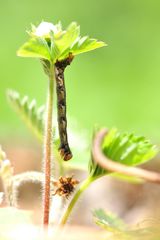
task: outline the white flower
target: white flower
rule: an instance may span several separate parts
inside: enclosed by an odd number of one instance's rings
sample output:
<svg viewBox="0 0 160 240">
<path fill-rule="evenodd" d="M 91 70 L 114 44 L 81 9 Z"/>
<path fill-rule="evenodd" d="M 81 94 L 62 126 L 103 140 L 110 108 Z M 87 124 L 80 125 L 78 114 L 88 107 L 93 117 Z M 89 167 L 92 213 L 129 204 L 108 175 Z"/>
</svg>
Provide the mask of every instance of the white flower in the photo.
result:
<svg viewBox="0 0 160 240">
<path fill-rule="evenodd" d="M 34 35 L 38 36 L 39 37 L 44 37 L 49 36 L 50 32 L 54 32 L 55 35 L 58 31 L 57 26 L 52 24 L 53 23 L 45 22 L 41 22 L 37 28 L 35 30 Z"/>
</svg>

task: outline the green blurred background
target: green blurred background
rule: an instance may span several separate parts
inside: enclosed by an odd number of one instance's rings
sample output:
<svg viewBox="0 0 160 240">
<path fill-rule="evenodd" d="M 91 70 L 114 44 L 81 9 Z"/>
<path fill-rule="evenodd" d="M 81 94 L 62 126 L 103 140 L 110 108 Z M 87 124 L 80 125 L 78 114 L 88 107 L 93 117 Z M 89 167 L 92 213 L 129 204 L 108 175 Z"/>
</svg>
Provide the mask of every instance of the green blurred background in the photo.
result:
<svg viewBox="0 0 160 240">
<path fill-rule="evenodd" d="M 30 23 L 37 25 L 42 20 L 56 22 L 60 20 L 65 28 L 71 21 L 77 21 L 81 27 L 81 34 L 97 38 L 108 43 L 108 47 L 77 56 L 71 66 L 66 70 L 66 79 L 68 110 L 68 114 L 72 117 L 84 128 L 92 130 L 95 124 L 111 127 L 116 126 L 122 130 L 127 130 L 146 135 L 160 142 L 160 95 L 159 91 L 160 85 L 160 46 L 160 0 L 101 0 L 97 1 L 89 0 L 83 0 L 79 1 L 71 0 L 53 0 L 37 1 L 29 0 L 25 1 L 15 0 L 1 0 L 0 9 L 1 41 L 0 56 L 0 139 L 8 138 L 10 134 L 29 137 L 28 132 L 16 114 L 11 109 L 7 103 L 5 93 L 7 88 L 12 88 L 19 91 L 22 95 L 28 94 L 31 99 L 36 98 L 39 105 L 45 102 L 46 96 L 47 79 L 38 60 L 18 58 L 16 54 L 17 49 L 27 40 L 27 35 L 24 30 L 30 29 Z"/>
</svg>

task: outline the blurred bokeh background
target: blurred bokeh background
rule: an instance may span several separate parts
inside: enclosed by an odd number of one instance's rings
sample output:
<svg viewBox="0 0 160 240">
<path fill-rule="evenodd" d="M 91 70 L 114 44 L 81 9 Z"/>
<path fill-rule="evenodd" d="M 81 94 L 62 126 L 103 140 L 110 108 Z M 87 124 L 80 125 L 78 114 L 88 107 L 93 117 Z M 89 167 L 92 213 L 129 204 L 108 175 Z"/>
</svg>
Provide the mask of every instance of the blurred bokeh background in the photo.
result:
<svg viewBox="0 0 160 240">
<path fill-rule="evenodd" d="M 17 49 L 27 40 L 28 35 L 24 32 L 30 28 L 30 23 L 37 25 L 43 20 L 55 23 L 60 20 L 65 28 L 71 21 L 76 21 L 80 24 L 82 35 L 88 35 L 99 39 L 108 43 L 108 47 L 77 56 L 71 66 L 66 72 L 66 79 L 68 110 L 68 114 L 75 119 L 83 127 L 92 130 L 95 124 L 111 127 L 115 126 L 123 130 L 128 130 L 145 135 L 160 141 L 160 113 L 159 109 L 160 103 L 159 91 L 160 85 L 160 50 L 159 46 L 160 38 L 160 33 L 159 29 L 160 23 L 160 2 L 157 0 L 133 0 L 129 1 L 125 0 L 118 1 L 114 0 L 102 0 L 96 1 L 90 0 L 73 1 L 75 0 L 65 1 L 54 0 L 38 1 L 2 0 L 0 10 L 1 39 L 0 76 L 0 138 L 9 138 L 11 134 L 28 137 L 28 132 L 17 116 L 11 109 L 7 103 L 5 93 L 7 88 L 12 88 L 19 91 L 22 95 L 27 94 L 31 99 L 36 98 L 39 105 L 45 102 L 46 96 L 47 79 L 38 60 L 18 58 L 16 54 Z"/>
<path fill-rule="evenodd" d="M 68 115 L 72 118 L 83 128 L 92 131 L 95 125 L 110 127 L 116 126 L 121 130 L 126 130 L 145 135 L 152 139 L 155 143 L 160 143 L 160 67 L 160 1 L 156 0 L 101 0 L 97 1 L 89 0 L 83 0 L 79 1 L 71 0 L 47 0 L 43 1 L 25 0 L 1 0 L 0 5 L 0 39 L 1 43 L 0 48 L 0 143 L 3 143 L 3 147 L 15 168 L 15 173 L 31 169 L 37 170 L 41 170 L 41 162 L 36 160 L 41 159 L 42 153 L 41 148 L 37 147 L 33 150 L 36 142 L 28 130 L 21 121 L 17 115 L 10 107 L 6 99 L 6 91 L 9 87 L 20 92 L 22 96 L 27 94 L 31 99 L 36 98 L 39 106 L 45 103 L 46 97 L 47 79 L 38 60 L 34 59 L 20 58 L 16 56 L 17 49 L 26 41 L 28 37 L 25 31 L 30 29 L 30 23 L 37 25 L 43 20 L 57 23 L 60 19 L 65 28 L 71 21 L 77 21 L 81 27 L 81 34 L 96 38 L 107 43 L 107 47 L 91 52 L 77 56 L 70 67 L 66 71 L 66 80 L 68 111 Z M 137 216 L 137 212 L 142 205 L 146 209 L 155 206 L 155 202 L 146 201 L 149 193 L 155 200 L 160 194 L 158 190 L 149 185 L 144 185 L 138 186 L 138 190 L 133 188 L 129 185 L 123 184 L 123 192 L 121 182 L 114 186 L 115 180 L 110 184 L 107 179 L 105 186 L 109 188 L 105 193 L 102 184 L 101 192 L 93 207 L 97 206 L 97 201 L 101 207 L 102 197 L 105 207 L 108 200 L 108 208 L 124 216 L 125 211 L 124 208 L 131 209 L 135 202 L 139 200 L 140 207 L 133 213 L 134 209 L 129 214 Z M 28 197 L 28 202 L 33 204 L 33 196 L 34 188 L 31 193 L 30 188 L 26 192 L 24 189 L 24 198 Z M 90 191 L 95 194 L 94 185 Z M 127 206 L 127 199 L 133 200 Z M 35 194 L 35 207 L 37 203 L 37 197 Z M 90 206 L 90 198 L 87 198 L 88 204 Z M 150 193 L 150 189 L 155 192 Z M 84 217 L 82 221 L 84 224 Z"/>
</svg>

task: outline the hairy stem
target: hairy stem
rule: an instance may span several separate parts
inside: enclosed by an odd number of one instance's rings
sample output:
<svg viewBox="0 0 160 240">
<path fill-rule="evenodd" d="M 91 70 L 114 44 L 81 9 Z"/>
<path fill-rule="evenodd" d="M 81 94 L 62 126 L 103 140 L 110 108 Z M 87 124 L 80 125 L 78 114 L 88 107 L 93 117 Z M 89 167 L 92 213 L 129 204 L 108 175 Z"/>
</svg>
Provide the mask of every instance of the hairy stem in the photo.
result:
<svg viewBox="0 0 160 240">
<path fill-rule="evenodd" d="M 49 218 L 50 202 L 50 183 L 51 175 L 50 177 L 51 168 L 51 164 L 52 144 L 52 122 L 53 102 L 53 98 L 54 86 L 55 74 L 54 67 L 52 64 L 50 68 L 49 82 L 49 86 L 47 100 L 47 110 L 45 131 L 44 148 L 44 170 L 45 176 L 44 189 L 43 208 L 43 224 L 44 226 L 48 226 L 49 222 Z"/>
<path fill-rule="evenodd" d="M 28 171 L 30 172 L 25 172 L 18 174 L 14 175 L 10 181 L 9 180 L 8 188 L 12 190 L 11 191 L 12 195 L 11 194 L 9 201 L 10 199 L 10 206 L 18 207 L 18 197 L 19 189 L 23 184 L 27 183 L 31 183 L 38 184 L 42 185 L 44 181 L 44 174 L 42 172 L 34 171 Z M 55 179 L 51 178 L 51 181 L 54 182 L 55 182 Z"/>
<path fill-rule="evenodd" d="M 81 185 L 77 192 L 76 192 L 68 206 L 63 215 L 60 221 L 60 226 L 64 226 L 66 223 L 71 213 L 73 208 L 81 195 L 88 187 L 94 180 L 95 180 L 97 179 L 90 176 L 87 176 L 89 177 L 85 180 L 84 181 Z"/>
</svg>

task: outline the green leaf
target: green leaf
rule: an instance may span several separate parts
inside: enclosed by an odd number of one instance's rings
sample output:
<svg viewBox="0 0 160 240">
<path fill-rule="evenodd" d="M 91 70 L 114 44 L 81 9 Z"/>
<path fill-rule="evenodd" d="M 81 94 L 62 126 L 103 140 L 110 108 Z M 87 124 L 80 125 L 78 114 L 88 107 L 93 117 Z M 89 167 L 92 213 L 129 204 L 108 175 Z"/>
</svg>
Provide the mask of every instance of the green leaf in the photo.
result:
<svg viewBox="0 0 160 240">
<path fill-rule="evenodd" d="M 146 162 L 152 158 L 158 153 L 158 149 L 155 145 L 151 144 L 150 140 L 146 139 L 142 136 L 137 136 L 133 134 L 125 133 L 119 133 L 117 129 L 112 129 L 106 136 L 104 140 L 102 148 L 105 155 L 112 160 L 115 161 L 131 166 L 139 165 L 145 162 Z"/>
<path fill-rule="evenodd" d="M 98 40 L 90 38 L 87 36 L 80 38 L 75 42 L 71 48 L 71 50 L 70 50 L 73 55 L 77 55 L 82 53 L 94 50 L 101 47 L 107 46 L 107 44 L 105 44 L 105 43 L 101 41 L 96 41 Z"/>
<path fill-rule="evenodd" d="M 32 25 L 32 30 L 29 34 L 31 38 L 18 50 L 18 56 L 27 57 L 33 57 L 37 58 L 46 59 L 53 63 L 54 63 L 58 60 L 62 60 L 66 59 L 71 52 L 73 55 L 78 55 L 78 54 L 96 49 L 107 45 L 104 42 L 98 41 L 87 36 L 83 37 L 80 36 L 80 26 L 76 22 L 72 22 L 67 28 L 66 31 L 62 29 L 61 23 L 54 25 L 51 23 L 46 22 L 42 22 L 36 27 Z"/>
<path fill-rule="evenodd" d="M 116 129 L 111 129 L 107 135 L 106 136 L 102 145 L 102 150 L 107 159 L 108 158 L 112 160 L 113 161 L 118 162 L 124 164 L 128 166 L 134 166 L 139 165 L 150 160 L 151 159 L 158 153 L 158 150 L 156 146 L 152 144 L 149 140 L 145 139 L 145 137 L 141 136 L 137 136 L 133 134 L 127 133 L 121 133 Z M 109 174 L 116 175 L 116 177 L 120 176 L 121 180 L 123 175 L 124 174 L 121 174 L 111 173 L 101 167 L 91 158 L 90 162 L 89 163 L 89 172 L 92 176 L 97 177 L 104 176 L 102 175 Z M 131 179 L 129 180 L 133 179 L 135 178 L 129 178 Z"/>
<path fill-rule="evenodd" d="M 50 54 L 50 50 L 47 43 L 45 39 L 36 37 L 32 38 L 27 41 L 17 52 L 17 55 L 23 57 L 28 57 L 41 58 L 46 59 L 50 61 L 51 57 Z"/>
<path fill-rule="evenodd" d="M 65 33 L 60 36 L 60 38 L 56 39 L 55 38 L 55 43 L 58 47 L 59 49 L 59 53 L 60 53 L 58 57 L 58 59 L 63 59 L 67 57 L 67 56 L 70 52 L 70 48 L 71 46 L 78 37 L 80 33 L 80 28 L 77 24 L 76 22 L 72 22 L 68 27 Z"/>
<path fill-rule="evenodd" d="M 98 210 L 94 210 L 93 213 L 94 220 L 96 224 L 105 229 L 108 231 L 115 232 L 119 232 L 123 231 L 127 228 L 126 224 L 122 221 L 123 220 L 117 217 L 117 216 L 110 212 L 107 212 L 102 209 L 96 209 Z"/>
<path fill-rule="evenodd" d="M 91 156 L 89 163 L 88 168 L 89 175 L 90 175 L 94 178 L 92 179 L 96 178 L 95 179 L 103 176 L 107 174 L 108 174 L 110 173 L 101 167 L 96 163 L 95 162 Z"/>
<path fill-rule="evenodd" d="M 42 106 L 38 108 L 35 100 L 32 100 L 30 103 L 27 96 L 25 96 L 21 98 L 19 93 L 15 91 L 11 90 L 8 90 L 7 92 L 7 96 L 11 105 L 20 115 L 27 125 L 35 134 L 42 142 L 43 137 L 44 127 L 44 120 L 45 108 L 46 107 Z"/>
</svg>

